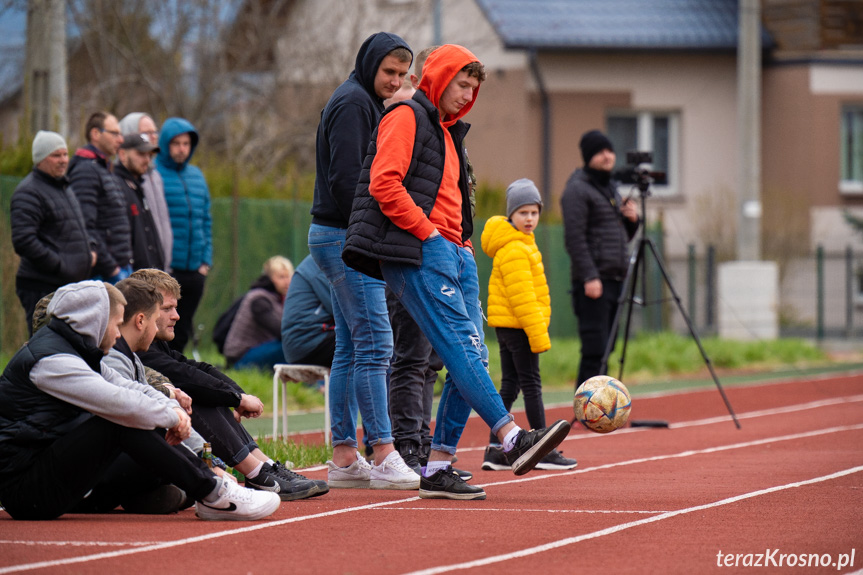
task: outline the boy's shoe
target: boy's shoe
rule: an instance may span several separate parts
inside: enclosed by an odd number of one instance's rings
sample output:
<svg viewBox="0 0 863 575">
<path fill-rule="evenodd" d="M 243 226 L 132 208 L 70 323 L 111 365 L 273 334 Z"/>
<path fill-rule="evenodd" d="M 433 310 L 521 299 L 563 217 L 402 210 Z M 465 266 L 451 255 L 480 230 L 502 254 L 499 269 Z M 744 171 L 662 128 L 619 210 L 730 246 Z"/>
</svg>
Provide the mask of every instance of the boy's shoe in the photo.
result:
<svg viewBox="0 0 863 575">
<path fill-rule="evenodd" d="M 502 447 L 489 445 L 485 450 L 484 459 L 480 469 L 487 470 L 501 471 L 504 470 L 511 470 L 512 467 L 503 451 Z"/>
<path fill-rule="evenodd" d="M 318 490 L 310 495 L 312 497 L 322 495 L 329 491 L 329 487 L 326 481 L 310 479 L 294 472 L 290 470 L 291 468 L 277 460 L 272 466 L 277 475 L 288 482 L 300 479 L 312 482 Z M 293 463 L 289 462 L 293 467 Z"/>
<path fill-rule="evenodd" d="M 333 461 L 327 461 L 328 469 L 328 475 L 327 482 L 330 488 L 353 488 L 366 489 L 370 487 L 370 476 L 372 467 L 361 454 L 357 450 L 356 454 L 357 460 L 347 467 L 340 467 L 335 465 Z"/>
<path fill-rule="evenodd" d="M 535 469 L 546 470 L 563 470 L 574 469 L 577 465 L 577 461 L 574 459 L 564 457 L 560 451 L 553 449 L 536 465 Z"/>
<path fill-rule="evenodd" d="M 396 448 L 406 465 L 416 473 L 420 475 L 422 466 L 421 461 L 421 452 L 419 444 L 417 442 L 410 440 L 403 440 L 398 442 Z"/>
<path fill-rule="evenodd" d="M 449 465 L 447 468 L 439 470 L 430 477 L 421 477 L 419 492 L 419 498 L 465 500 L 486 500 L 486 494 L 482 488 L 467 484 Z"/>
<path fill-rule="evenodd" d="M 522 429 L 517 435 L 515 445 L 509 452 L 505 452 L 506 458 L 511 465 L 514 474 L 518 476 L 526 474 L 534 468 L 546 455 L 563 441 L 570 430 L 570 424 L 565 420 L 559 420 L 547 428 L 536 430 L 526 431 Z"/>
<path fill-rule="evenodd" d="M 419 489 L 420 481 L 420 476 L 409 467 L 405 463 L 397 451 L 393 451 L 378 465 L 373 465 L 370 474 L 370 488 L 375 489 L 414 490 Z"/>
<path fill-rule="evenodd" d="M 232 481 L 222 480 L 218 492 L 218 498 L 213 502 L 200 501 L 196 502 L 196 515 L 203 520 L 230 520 L 247 521 L 260 519 L 269 516 L 278 509 L 281 501 L 276 493 L 268 491 L 258 491 L 241 487 Z"/>
<path fill-rule="evenodd" d="M 149 514 L 158 515 L 175 513 L 187 507 L 183 506 L 186 501 L 186 494 L 182 489 L 171 484 L 165 484 L 148 491 L 138 493 L 123 500 L 121 504 L 125 512 L 135 514 Z"/>
<path fill-rule="evenodd" d="M 313 482 L 284 468 L 280 463 L 277 469 L 269 463 L 264 463 L 258 475 L 254 478 L 245 477 L 245 487 L 253 489 L 277 493 L 282 501 L 290 501 L 302 499 L 319 494 L 318 486 Z"/>
</svg>

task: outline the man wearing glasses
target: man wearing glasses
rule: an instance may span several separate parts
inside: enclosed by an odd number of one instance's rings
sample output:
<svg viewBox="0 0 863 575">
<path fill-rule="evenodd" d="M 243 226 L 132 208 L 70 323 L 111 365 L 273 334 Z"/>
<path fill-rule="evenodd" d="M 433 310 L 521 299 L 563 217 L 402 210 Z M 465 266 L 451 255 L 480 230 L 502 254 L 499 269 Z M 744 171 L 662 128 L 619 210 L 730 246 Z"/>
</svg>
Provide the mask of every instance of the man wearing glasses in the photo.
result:
<svg viewBox="0 0 863 575">
<path fill-rule="evenodd" d="M 173 232 L 171 226 L 170 217 L 164 194 L 164 185 L 161 175 L 155 168 L 153 160 L 144 175 L 142 187 L 144 197 L 152 214 L 161 245 L 164 266 L 159 268 L 166 272 L 170 269 L 173 245 Z M 124 137 L 136 134 L 145 134 L 151 143 L 157 143 L 159 134 L 156 128 L 156 124 L 151 116 L 142 112 L 133 112 L 122 118 L 119 123 L 120 129 Z M 155 266 L 143 266 L 138 263 L 133 266 L 137 269 Z"/>
<path fill-rule="evenodd" d="M 109 159 L 116 154 L 123 140 L 116 117 L 106 112 L 95 112 L 87 121 L 85 133 L 88 144 L 76 151 L 69 164 L 68 173 L 70 184 L 80 204 L 88 233 L 96 245 L 97 260 L 93 272 L 93 279 L 107 281 L 114 284 L 130 275 L 132 270 L 132 256 L 131 233 L 125 196 L 109 167 Z"/>
</svg>

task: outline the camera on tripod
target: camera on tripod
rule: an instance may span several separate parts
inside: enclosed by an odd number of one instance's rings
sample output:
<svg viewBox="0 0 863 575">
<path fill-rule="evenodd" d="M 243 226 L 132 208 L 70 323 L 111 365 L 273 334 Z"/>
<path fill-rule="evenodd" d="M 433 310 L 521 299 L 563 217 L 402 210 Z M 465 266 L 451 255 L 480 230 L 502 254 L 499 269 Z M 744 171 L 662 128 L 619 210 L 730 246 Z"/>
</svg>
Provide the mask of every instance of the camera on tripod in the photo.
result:
<svg viewBox="0 0 863 575">
<path fill-rule="evenodd" d="M 649 170 L 645 165 L 653 163 L 653 153 L 646 151 L 627 151 L 627 166 L 624 168 L 615 172 L 613 177 L 622 183 L 635 185 L 644 194 L 648 194 L 651 183 L 658 183 L 663 184 L 667 183 L 667 177 L 665 172 L 653 171 Z"/>
</svg>

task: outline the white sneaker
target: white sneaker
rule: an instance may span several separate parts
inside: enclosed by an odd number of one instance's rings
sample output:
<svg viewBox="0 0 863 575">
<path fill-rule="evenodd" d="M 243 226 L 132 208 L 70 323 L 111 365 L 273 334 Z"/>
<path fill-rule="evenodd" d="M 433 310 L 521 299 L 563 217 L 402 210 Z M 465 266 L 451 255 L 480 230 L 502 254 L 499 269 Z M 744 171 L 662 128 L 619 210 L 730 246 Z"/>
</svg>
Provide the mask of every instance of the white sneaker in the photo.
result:
<svg viewBox="0 0 863 575">
<path fill-rule="evenodd" d="M 277 510 L 281 502 L 279 495 L 272 492 L 247 489 L 229 480 L 222 480 L 218 492 L 218 498 L 215 502 L 197 501 L 195 505 L 196 509 L 196 515 L 203 520 L 233 520 L 244 521 L 261 519 L 270 515 Z"/>
<path fill-rule="evenodd" d="M 374 465 L 371 470 L 370 479 L 370 487 L 373 489 L 418 490 L 420 485 L 420 476 L 407 466 L 398 451 L 393 451 L 378 465 Z"/>
<path fill-rule="evenodd" d="M 359 452 L 356 452 L 357 460 L 347 467 L 340 467 L 335 465 L 333 461 L 327 461 L 328 469 L 328 475 L 327 482 L 330 488 L 343 488 L 366 489 L 370 487 L 370 475 L 372 467 Z"/>
</svg>

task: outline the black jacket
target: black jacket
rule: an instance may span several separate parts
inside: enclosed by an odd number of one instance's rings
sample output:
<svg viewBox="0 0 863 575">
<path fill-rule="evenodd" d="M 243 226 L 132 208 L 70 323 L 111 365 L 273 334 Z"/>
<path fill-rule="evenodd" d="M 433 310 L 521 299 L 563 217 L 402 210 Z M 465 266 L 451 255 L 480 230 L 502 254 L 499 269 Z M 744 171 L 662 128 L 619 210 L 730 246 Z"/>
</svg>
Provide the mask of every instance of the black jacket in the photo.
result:
<svg viewBox="0 0 863 575">
<path fill-rule="evenodd" d="M 91 276 L 91 250 L 96 247 L 88 235 L 78 200 L 68 187 L 66 178 L 56 179 L 36 168 L 18 185 L 12 197 L 10 213 L 12 242 L 15 252 L 21 257 L 17 277 L 34 280 L 59 287 L 65 284 L 85 280 Z"/>
<path fill-rule="evenodd" d="M 105 159 L 90 145 L 76 151 L 75 155 L 70 161 L 68 172 L 71 187 L 78 199 L 89 235 L 96 240 L 97 262 L 93 273 L 106 277 L 110 276 L 115 267 L 129 266 L 132 256 L 131 236 L 125 196 L 118 184 L 118 180 L 110 173 Z"/>
<path fill-rule="evenodd" d="M 360 177 L 342 256 L 346 264 L 359 271 L 374 278 L 382 279 L 379 261 L 419 265 L 422 261 L 422 241 L 412 234 L 398 227 L 383 214 L 378 203 L 369 193 L 371 166 L 377 151 L 376 141 L 377 128 L 373 135 Z M 416 131 L 411 164 L 403 183 L 408 193 L 419 208 L 428 216 L 434 207 L 443 174 L 445 155 L 445 141 L 438 110 L 420 90 L 411 99 L 390 107 L 387 114 L 400 105 L 408 105 L 415 111 Z M 467 241 L 472 234 L 473 229 L 470 200 L 470 188 L 465 153 L 459 155 L 460 170 L 459 185 L 462 196 L 462 240 Z M 460 120 L 449 127 L 456 150 L 464 150 L 463 140 L 470 126 Z"/>
<path fill-rule="evenodd" d="M 570 177 L 566 184 L 561 200 L 566 248 L 571 260 L 571 278 L 574 285 L 594 279 L 624 280 L 628 265 L 628 242 L 635 235 L 639 224 L 623 217 L 620 210 L 622 200 L 614 182 L 604 183 L 583 169 L 578 169 Z"/>
<path fill-rule="evenodd" d="M 132 246 L 132 266 L 134 270 L 148 268 L 165 269 L 164 257 L 161 248 L 161 243 L 154 217 L 144 196 L 143 179 L 133 174 L 122 165 L 118 163 L 114 169 L 114 175 L 118 180 L 118 184 L 125 194 Z"/>
<path fill-rule="evenodd" d="M 137 354 L 144 365 L 159 372 L 169 379 L 174 386 L 187 393 L 194 401 L 203 405 L 213 406 L 236 407 L 240 404 L 242 388 L 212 365 L 187 358 L 180 353 L 170 348 L 166 341 L 155 340 L 147 351 Z"/>
<path fill-rule="evenodd" d="M 381 62 L 388 53 L 399 47 L 410 49 L 407 43 L 397 35 L 381 32 L 368 37 L 357 54 L 355 66 L 348 79 L 335 90 L 322 112 L 316 136 L 316 175 L 313 205 L 311 211 L 313 223 L 338 228 L 347 228 L 357 183 L 371 136 L 384 110 L 383 100 L 375 94 L 374 81 Z"/>
</svg>

